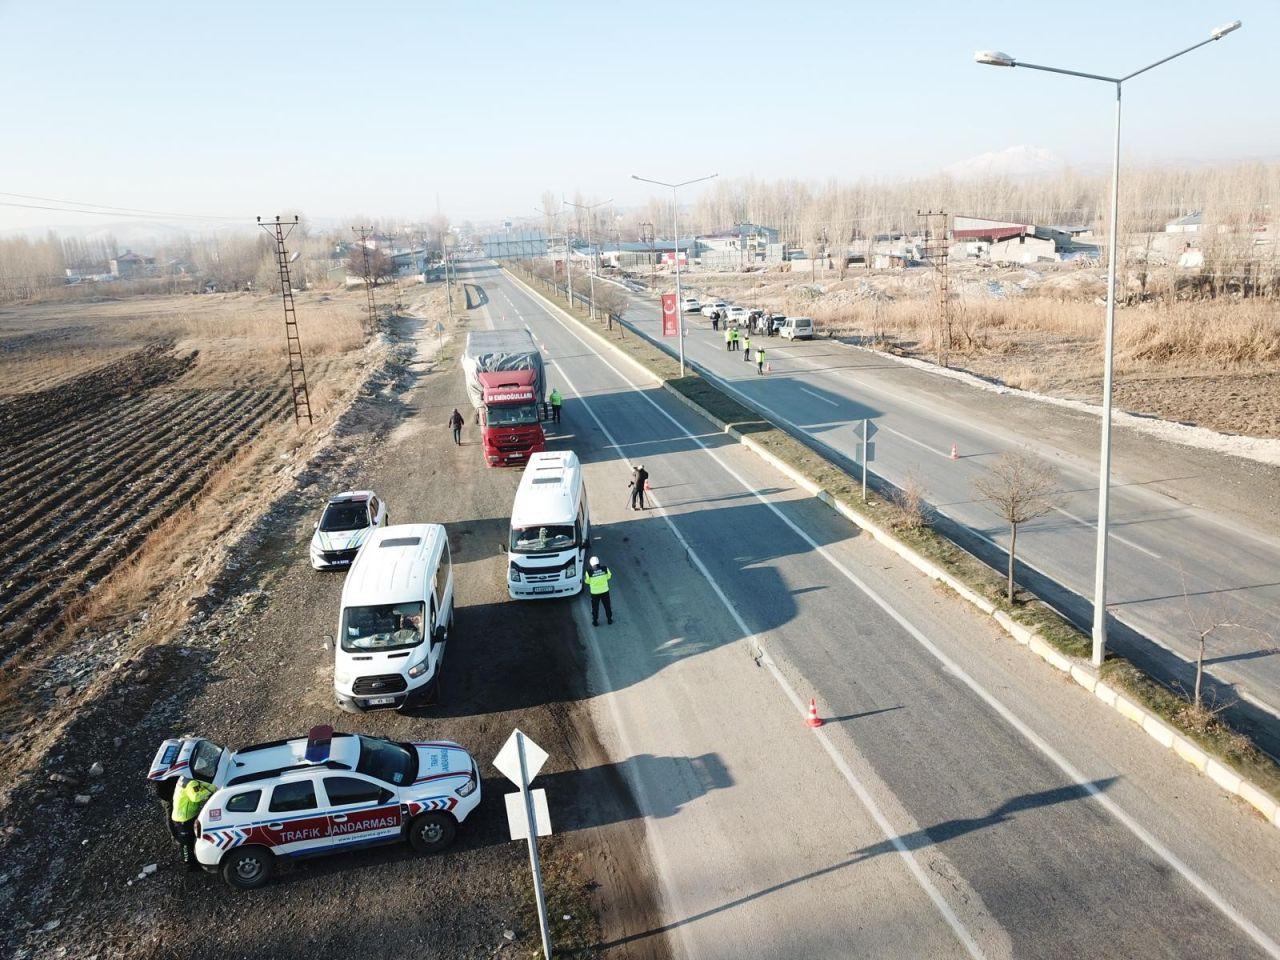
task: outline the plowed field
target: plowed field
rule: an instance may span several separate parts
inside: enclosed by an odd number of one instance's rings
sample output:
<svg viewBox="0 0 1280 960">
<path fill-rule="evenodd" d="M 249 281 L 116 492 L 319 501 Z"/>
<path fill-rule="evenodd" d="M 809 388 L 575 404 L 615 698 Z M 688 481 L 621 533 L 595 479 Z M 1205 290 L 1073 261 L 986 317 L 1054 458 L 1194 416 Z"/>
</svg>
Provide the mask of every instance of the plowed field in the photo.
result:
<svg viewBox="0 0 1280 960">
<path fill-rule="evenodd" d="M 13 396 L 0 403 L 0 526 L 5 540 L 0 562 L 0 661 L 6 665 L 39 648 L 42 640 L 95 584 L 134 552 L 154 527 L 186 505 L 219 466 L 256 435 L 267 421 L 288 414 L 286 388 L 184 389 L 177 383 L 196 361 L 196 354 L 174 352 L 172 341 L 158 341 L 119 360 L 44 391 Z"/>
</svg>

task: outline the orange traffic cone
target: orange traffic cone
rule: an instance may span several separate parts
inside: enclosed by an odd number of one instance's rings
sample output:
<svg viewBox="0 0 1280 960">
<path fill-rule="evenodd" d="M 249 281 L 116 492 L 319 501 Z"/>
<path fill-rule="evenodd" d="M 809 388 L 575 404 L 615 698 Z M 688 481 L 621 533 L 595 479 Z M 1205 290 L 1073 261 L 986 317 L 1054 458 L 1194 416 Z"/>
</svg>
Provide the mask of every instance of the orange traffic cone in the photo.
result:
<svg viewBox="0 0 1280 960">
<path fill-rule="evenodd" d="M 806 721 L 806 725 L 811 728 L 817 728 L 823 726 L 823 721 L 819 716 L 817 712 L 816 702 L 816 698 L 811 698 L 808 709 L 808 715 Z"/>
<path fill-rule="evenodd" d="M 959 459 L 957 445 L 953 442 L 951 449 L 950 455 L 949 459 L 954 461 Z"/>
</svg>

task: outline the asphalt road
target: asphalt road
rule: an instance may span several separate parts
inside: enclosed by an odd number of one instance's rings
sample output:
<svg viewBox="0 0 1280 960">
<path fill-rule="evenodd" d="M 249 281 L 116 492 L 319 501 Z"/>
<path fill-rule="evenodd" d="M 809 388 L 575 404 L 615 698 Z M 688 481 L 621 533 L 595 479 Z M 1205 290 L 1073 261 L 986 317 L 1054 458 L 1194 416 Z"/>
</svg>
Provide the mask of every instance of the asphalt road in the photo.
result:
<svg viewBox="0 0 1280 960">
<path fill-rule="evenodd" d="M 547 355 L 550 382 L 565 394 L 564 421 L 552 444 L 571 446 L 583 460 L 596 525 L 596 552 L 615 572 L 616 625 L 591 628 L 581 602 L 570 611 L 587 645 L 602 739 L 633 790 L 660 880 L 662 925 L 624 938 L 627 945 L 663 933 L 689 957 L 885 957 L 1279 957 L 1280 834 L 1245 812 L 1170 753 L 1153 749 L 1141 732 L 993 632 L 986 621 L 909 569 L 708 424 L 498 271 L 477 266 L 469 280 L 483 289 L 495 325 L 529 325 Z M 658 506 L 638 514 L 625 505 L 630 462 L 649 468 Z M 818 732 L 804 726 L 801 711 L 811 695 L 828 721 Z"/>
<path fill-rule="evenodd" d="M 933 507 L 952 522 L 964 545 L 1002 569 L 1009 531 L 979 498 L 973 484 L 995 457 L 1006 451 L 1027 450 L 1043 457 L 1061 480 L 1056 510 L 1020 528 L 1017 553 L 1023 564 L 1020 579 L 1087 628 L 1091 621 L 1096 540 L 1098 420 L 1083 413 L 983 390 L 832 341 L 795 342 L 763 337 L 772 373 L 762 378 L 700 317 L 687 316 L 686 357 L 771 419 L 836 453 L 849 466 L 860 461 L 854 424 L 866 417 L 878 425 L 871 471 L 897 485 L 916 475 Z M 1273 755 L 1280 756 L 1280 528 L 1273 513 L 1280 488 L 1280 470 L 1152 439 L 1118 425 L 1114 433 L 1108 608 L 1114 647 L 1152 671 L 1190 689 L 1198 633 L 1212 623 L 1234 623 L 1214 631 L 1208 648 L 1207 673 L 1218 680 L 1220 702 L 1240 696 L 1247 701 L 1239 719 Z M 639 297 L 625 314 L 630 323 L 660 341 L 657 306 Z"/>
</svg>

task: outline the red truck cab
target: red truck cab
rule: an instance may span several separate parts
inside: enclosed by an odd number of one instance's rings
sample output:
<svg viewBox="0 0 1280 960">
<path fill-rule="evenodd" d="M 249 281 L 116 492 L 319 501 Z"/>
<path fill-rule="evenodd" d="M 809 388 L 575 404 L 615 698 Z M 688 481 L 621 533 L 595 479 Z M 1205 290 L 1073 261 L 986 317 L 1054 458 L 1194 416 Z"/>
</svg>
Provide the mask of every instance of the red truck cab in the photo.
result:
<svg viewBox="0 0 1280 960">
<path fill-rule="evenodd" d="M 525 464 L 531 454 L 545 450 L 545 438 L 541 423 L 541 412 L 536 389 L 536 373 L 532 370 L 505 370 L 492 372 L 480 372 L 475 375 L 482 389 L 483 402 L 479 412 L 485 459 L 489 466 Z"/>
</svg>

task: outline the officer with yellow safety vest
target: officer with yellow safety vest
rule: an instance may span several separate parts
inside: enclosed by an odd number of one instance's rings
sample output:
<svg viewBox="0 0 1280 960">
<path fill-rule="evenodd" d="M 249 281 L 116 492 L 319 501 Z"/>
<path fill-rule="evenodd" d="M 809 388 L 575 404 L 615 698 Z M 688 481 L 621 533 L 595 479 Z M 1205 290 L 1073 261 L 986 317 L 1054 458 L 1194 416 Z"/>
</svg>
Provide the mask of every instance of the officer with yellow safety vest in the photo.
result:
<svg viewBox="0 0 1280 960">
<path fill-rule="evenodd" d="M 196 840 L 194 827 L 196 819 L 205 803 L 216 791 L 212 785 L 196 779 L 185 780 L 179 789 L 175 790 L 170 821 L 171 832 L 180 847 L 180 856 L 189 871 L 199 870 L 199 864 L 195 857 L 194 849 Z"/>
<path fill-rule="evenodd" d="M 599 607 L 603 603 L 608 625 L 613 623 L 613 618 L 609 590 L 609 583 L 611 579 L 611 571 L 604 565 L 600 563 L 598 558 L 593 556 L 589 560 L 588 567 L 584 574 L 584 582 L 589 590 L 592 614 L 592 626 L 598 626 L 598 619 Z"/>
</svg>

